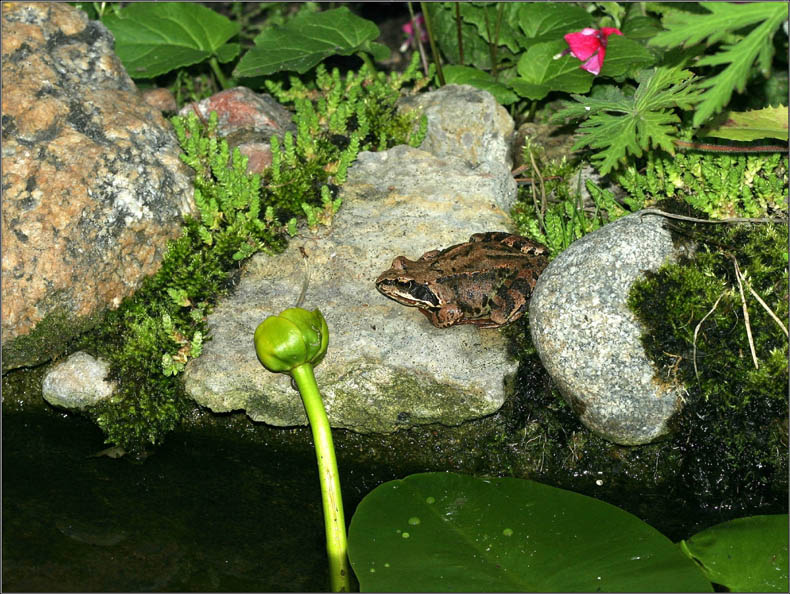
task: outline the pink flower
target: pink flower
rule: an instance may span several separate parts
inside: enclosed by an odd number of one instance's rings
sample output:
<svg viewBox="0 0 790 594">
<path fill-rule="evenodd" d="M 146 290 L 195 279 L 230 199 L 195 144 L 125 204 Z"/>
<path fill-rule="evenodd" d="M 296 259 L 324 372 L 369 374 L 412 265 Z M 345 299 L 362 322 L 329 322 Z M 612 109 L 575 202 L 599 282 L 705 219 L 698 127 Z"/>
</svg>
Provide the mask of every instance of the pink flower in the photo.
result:
<svg viewBox="0 0 790 594">
<path fill-rule="evenodd" d="M 572 55 L 583 62 L 581 68 L 595 75 L 599 75 L 604 60 L 607 42 L 608 37 L 613 34 L 622 35 L 621 31 L 615 28 L 605 27 L 600 29 L 586 28 L 580 32 L 567 34 L 563 37 L 568 44 Z"/>
<path fill-rule="evenodd" d="M 402 31 L 407 35 L 407 38 L 400 48 L 400 52 L 404 52 L 411 43 L 414 38 L 414 26 L 416 23 L 416 28 L 420 35 L 420 41 L 427 41 L 427 36 L 423 14 L 418 13 L 413 21 L 411 20 L 401 27 Z"/>
</svg>

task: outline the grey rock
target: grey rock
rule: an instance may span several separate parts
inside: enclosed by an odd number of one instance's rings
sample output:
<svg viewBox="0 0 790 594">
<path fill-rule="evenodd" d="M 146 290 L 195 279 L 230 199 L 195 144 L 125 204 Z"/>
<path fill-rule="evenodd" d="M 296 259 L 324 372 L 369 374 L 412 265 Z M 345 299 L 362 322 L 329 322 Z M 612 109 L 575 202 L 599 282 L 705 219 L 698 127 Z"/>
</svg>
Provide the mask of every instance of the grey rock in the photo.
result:
<svg viewBox="0 0 790 594">
<path fill-rule="evenodd" d="M 426 251 L 465 241 L 475 232 L 508 229 L 507 209 L 515 197 L 516 187 L 507 169 L 480 149 L 481 160 L 469 165 L 467 149 L 459 149 L 465 156 L 438 156 L 415 148 L 399 146 L 380 153 L 361 153 L 340 193 L 344 204 L 330 227 L 293 239 L 285 253 L 275 257 L 258 254 L 247 264 L 234 294 L 219 304 L 208 320 L 213 339 L 205 344 L 201 357 L 189 362 L 185 374 L 185 389 L 197 402 L 217 412 L 245 410 L 252 419 L 280 426 L 303 425 L 307 422 L 300 399 L 286 375 L 267 372 L 257 360 L 253 345 L 254 330 L 265 318 L 295 304 L 303 286 L 306 261 L 310 278 L 302 308 L 320 308 L 330 327 L 328 355 L 315 370 L 331 424 L 361 432 L 388 432 L 412 425 L 435 423 L 453 425 L 496 412 L 504 402 L 507 385 L 518 364 L 507 355 L 500 332 L 461 325 L 440 331 L 415 309 L 404 307 L 378 293 L 373 282 L 398 254 L 416 258 Z"/>
<path fill-rule="evenodd" d="M 512 164 L 511 143 L 514 133 L 514 123 L 506 109 L 497 103 L 493 96 L 469 85 L 458 85 L 450 84 L 430 93 L 419 94 L 402 100 L 398 106 L 401 111 L 420 109 L 428 119 L 429 131 L 420 148 L 439 157 L 451 156 L 460 158 L 473 165 L 486 160 L 509 168 Z"/>
<path fill-rule="evenodd" d="M 68 409 L 83 410 L 100 402 L 110 397 L 116 388 L 115 383 L 105 380 L 109 367 L 108 363 L 93 357 L 87 353 L 80 351 L 71 355 L 62 362 L 54 365 L 44 378 L 42 386 L 43 398 L 52 405 Z"/>
<path fill-rule="evenodd" d="M 610 223 L 577 241 L 550 263 L 539 279 L 530 303 L 531 335 L 544 366 L 580 419 L 589 429 L 618 444 L 633 445 L 648 443 L 668 433 L 667 421 L 684 405 L 684 388 L 661 380 L 644 352 L 640 339 L 644 329 L 626 304 L 628 293 L 634 281 L 646 271 L 656 271 L 666 260 L 675 258 L 684 248 L 676 248 L 661 216 L 636 213 Z"/>
</svg>

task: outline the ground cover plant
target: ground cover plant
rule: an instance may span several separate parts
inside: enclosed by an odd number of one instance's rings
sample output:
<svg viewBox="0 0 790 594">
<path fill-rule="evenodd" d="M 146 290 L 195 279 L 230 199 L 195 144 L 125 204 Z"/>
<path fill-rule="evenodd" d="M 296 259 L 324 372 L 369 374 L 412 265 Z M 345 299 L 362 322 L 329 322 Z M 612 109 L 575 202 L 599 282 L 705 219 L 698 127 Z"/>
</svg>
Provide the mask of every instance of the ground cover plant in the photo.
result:
<svg viewBox="0 0 790 594">
<path fill-rule="evenodd" d="M 417 145 L 425 122 L 394 116 L 394 104 L 405 91 L 463 82 L 488 90 L 521 122 L 537 118 L 574 130 L 576 159 L 548 159 L 537 141 L 521 147 L 524 165 L 516 175 L 527 178 L 512 216 L 521 232 L 548 245 L 554 257 L 578 238 L 616 218 L 646 207 L 697 221 L 670 221 L 679 234 L 693 237 L 702 246 L 695 259 L 669 266 L 635 286 L 631 303 L 650 330 L 643 340 L 659 371 L 689 387 L 689 401 L 676 429 L 680 437 L 665 448 L 682 451 L 684 488 L 703 497 L 705 505 L 737 508 L 746 491 L 754 500 L 785 501 L 787 489 L 787 414 L 787 280 L 787 153 L 787 7 L 781 3 L 421 3 L 427 39 L 413 34 L 414 56 L 405 72 L 385 76 L 374 64 L 386 57 L 375 24 L 355 15 L 352 6 L 326 9 L 315 4 L 213 8 L 191 3 L 82 4 L 115 33 L 118 52 L 130 75 L 142 85 L 169 85 L 181 104 L 239 84 L 270 93 L 293 110 L 297 133 L 272 142 L 273 167 L 259 177 L 245 174 L 245 161 L 216 136 L 215 120 L 173 119 L 188 164 L 195 170 L 198 216 L 185 221 L 183 236 L 171 244 L 160 271 L 76 345 L 107 357 L 120 388 L 112 400 L 92 412 L 109 440 L 133 453 L 160 442 L 191 408 L 178 375 L 209 339 L 205 316 L 230 284 L 237 265 L 259 251 L 276 253 L 300 226 L 328 223 L 339 207 L 336 191 L 359 150 L 381 150 L 405 141 Z M 349 71 L 328 70 L 321 62 L 335 56 L 353 56 L 359 61 Z M 742 575 L 719 577 L 713 568 L 707 579 L 744 588 Z M 582 160 L 598 170 L 593 181 L 579 178 Z M 390 583 L 370 581 L 374 590 Z"/>
</svg>

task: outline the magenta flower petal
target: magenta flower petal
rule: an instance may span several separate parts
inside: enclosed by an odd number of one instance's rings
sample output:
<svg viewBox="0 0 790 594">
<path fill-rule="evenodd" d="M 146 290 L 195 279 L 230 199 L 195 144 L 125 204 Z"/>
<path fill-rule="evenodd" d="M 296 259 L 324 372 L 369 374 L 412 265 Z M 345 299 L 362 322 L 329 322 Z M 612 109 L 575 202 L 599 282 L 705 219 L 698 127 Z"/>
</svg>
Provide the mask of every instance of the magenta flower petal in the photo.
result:
<svg viewBox="0 0 790 594">
<path fill-rule="evenodd" d="M 584 61 L 591 57 L 594 53 L 598 51 L 602 44 L 597 30 L 590 28 L 585 28 L 581 32 L 568 34 L 563 37 L 568 44 L 571 52 L 577 59 Z"/>
<path fill-rule="evenodd" d="M 568 34 L 563 37 L 568 44 L 572 55 L 584 63 L 579 67 L 597 76 L 603 65 L 608 37 L 614 34 L 622 35 L 621 31 L 615 28 L 605 27 L 599 30 L 591 28 L 585 28 L 581 32 Z"/>
</svg>

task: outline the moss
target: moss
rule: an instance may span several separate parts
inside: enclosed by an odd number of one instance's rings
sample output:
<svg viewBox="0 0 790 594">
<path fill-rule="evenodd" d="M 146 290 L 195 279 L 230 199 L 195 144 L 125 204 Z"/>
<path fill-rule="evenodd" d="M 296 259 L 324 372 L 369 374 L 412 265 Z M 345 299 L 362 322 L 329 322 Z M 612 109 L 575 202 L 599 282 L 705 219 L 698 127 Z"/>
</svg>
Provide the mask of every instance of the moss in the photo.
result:
<svg viewBox="0 0 790 594">
<path fill-rule="evenodd" d="M 706 240 L 694 258 L 667 265 L 633 286 L 628 303 L 648 330 L 642 339 L 646 350 L 661 375 L 683 381 L 689 393 L 684 410 L 675 420 L 675 446 L 683 455 L 682 475 L 689 489 L 704 499 L 736 505 L 747 499 L 787 497 L 787 429 L 783 421 L 788 415 L 787 386 L 788 341 L 783 331 L 745 286 L 744 291 L 753 344 L 759 367 L 753 363 L 740 292 L 735 274 L 735 259 L 748 284 L 785 324 L 788 317 L 787 227 L 780 225 L 697 226 L 691 233 Z"/>
<path fill-rule="evenodd" d="M 94 327 L 101 319 L 101 314 L 80 318 L 76 318 L 68 312 L 61 310 L 56 310 L 37 323 L 34 329 L 29 333 L 20 336 L 2 345 L 2 362 L 3 372 L 22 366 L 35 366 L 63 354 L 69 350 L 69 346 L 74 337 Z"/>
</svg>

